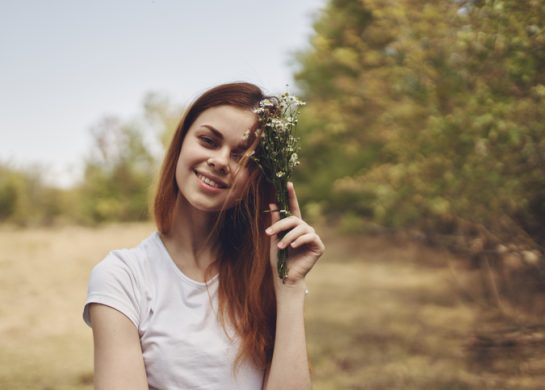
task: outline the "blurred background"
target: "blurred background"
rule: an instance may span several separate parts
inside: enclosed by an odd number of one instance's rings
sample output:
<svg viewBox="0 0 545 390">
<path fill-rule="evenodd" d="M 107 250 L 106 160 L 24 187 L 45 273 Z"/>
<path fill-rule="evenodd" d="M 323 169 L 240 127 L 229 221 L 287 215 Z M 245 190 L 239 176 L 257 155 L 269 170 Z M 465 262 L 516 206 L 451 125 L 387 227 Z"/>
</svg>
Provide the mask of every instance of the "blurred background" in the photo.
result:
<svg viewBox="0 0 545 390">
<path fill-rule="evenodd" d="M 242 80 L 258 83 L 267 93 L 293 92 L 308 102 L 300 117 L 301 162 L 294 180 L 307 219 L 316 225 L 327 246 L 327 253 L 310 275 L 306 311 L 309 352 L 315 389 L 539 389 L 545 378 L 545 4 L 542 0 L 455 0 L 436 2 L 417 0 L 310 0 L 265 2 L 244 0 L 191 2 L 176 0 L 23 1 L 2 3 L 0 15 L 0 364 L 0 389 L 92 389 L 92 336 L 80 317 L 90 270 L 110 249 L 135 245 L 154 230 L 148 209 L 162 155 L 184 107 L 207 88 L 223 82 Z"/>
</svg>

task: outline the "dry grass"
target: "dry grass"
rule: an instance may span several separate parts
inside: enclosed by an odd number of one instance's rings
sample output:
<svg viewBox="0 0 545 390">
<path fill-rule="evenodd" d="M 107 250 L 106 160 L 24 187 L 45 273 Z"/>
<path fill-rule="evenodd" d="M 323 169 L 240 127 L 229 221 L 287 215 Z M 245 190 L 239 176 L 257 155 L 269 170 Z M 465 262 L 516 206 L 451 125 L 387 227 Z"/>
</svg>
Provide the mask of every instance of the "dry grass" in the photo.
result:
<svg viewBox="0 0 545 390">
<path fill-rule="evenodd" d="M 86 293 L 87 280 L 90 270 L 110 249 L 137 244 L 152 229 L 152 225 L 125 225 L 94 229 L 74 227 L 47 230 L 43 229 L 14 231 L 3 228 L 0 233 L 0 389 L 92 389 L 92 337 L 90 329 L 83 323 L 81 315 Z"/>
<path fill-rule="evenodd" d="M 310 294 L 306 304 L 307 335 L 315 389 L 539 389 L 543 381 L 544 358 L 530 354 L 517 354 L 518 361 L 500 359 L 493 369 L 482 367 L 466 347 L 483 320 L 482 308 L 461 291 L 459 286 L 471 286 L 474 280 L 469 272 L 457 268 L 459 260 L 445 253 L 390 239 L 374 237 L 341 237 L 329 232 L 324 238 L 329 250 L 309 277 Z M 117 225 L 94 229 L 74 227 L 12 231 L 4 227 L 0 232 L 0 389 L 92 389 L 92 343 L 91 332 L 82 321 L 81 314 L 89 271 L 110 249 L 135 245 L 154 228 L 150 224 Z M 499 350 L 499 354 L 511 352 Z"/>
</svg>

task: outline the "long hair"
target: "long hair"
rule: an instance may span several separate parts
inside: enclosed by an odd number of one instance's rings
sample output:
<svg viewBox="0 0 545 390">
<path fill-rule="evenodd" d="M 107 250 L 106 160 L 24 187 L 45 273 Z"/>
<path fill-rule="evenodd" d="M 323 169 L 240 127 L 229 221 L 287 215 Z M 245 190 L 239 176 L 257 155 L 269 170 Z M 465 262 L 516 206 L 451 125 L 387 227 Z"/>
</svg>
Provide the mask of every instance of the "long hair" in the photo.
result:
<svg viewBox="0 0 545 390">
<path fill-rule="evenodd" d="M 247 154 L 242 163 L 247 164 L 249 175 L 242 199 L 231 208 L 220 211 L 211 235 L 219 247 L 218 257 L 205 274 L 206 279 L 211 274 L 212 266 L 216 266 L 219 271 L 218 304 L 220 322 L 225 330 L 227 322 L 233 327 L 240 340 L 240 346 L 236 360 L 235 367 L 244 359 L 249 359 L 261 368 L 266 368 L 271 362 L 275 335 L 276 317 L 276 304 L 272 271 L 269 260 L 270 241 L 264 236 L 264 231 L 270 221 L 268 215 L 263 212 L 271 201 L 274 190 L 261 173 L 257 166 L 249 160 Z M 175 177 L 176 167 L 184 139 L 190 127 L 200 114 L 209 108 L 225 105 L 251 110 L 255 108 L 265 96 L 257 86 L 247 83 L 231 83 L 217 86 L 209 90 L 199 97 L 187 110 L 176 129 L 163 163 L 153 207 L 156 225 L 161 233 L 168 234 L 171 228 L 175 202 L 180 193 Z M 254 136 L 250 149 L 254 149 L 258 140 Z"/>
</svg>

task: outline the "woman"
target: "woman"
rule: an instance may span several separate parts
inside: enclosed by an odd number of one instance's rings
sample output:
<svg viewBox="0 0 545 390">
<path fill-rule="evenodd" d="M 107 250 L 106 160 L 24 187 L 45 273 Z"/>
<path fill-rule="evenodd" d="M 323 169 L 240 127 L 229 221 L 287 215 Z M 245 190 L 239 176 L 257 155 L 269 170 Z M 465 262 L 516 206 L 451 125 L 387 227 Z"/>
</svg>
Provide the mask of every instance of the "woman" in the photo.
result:
<svg viewBox="0 0 545 390">
<path fill-rule="evenodd" d="M 218 86 L 206 92 L 190 106 L 177 129 L 165 158 L 154 204 L 154 212 L 158 231 L 134 248 L 112 251 L 91 273 L 88 297 L 84 311 L 84 319 L 93 329 L 95 356 L 95 389 L 306 389 L 311 387 L 307 358 L 303 313 L 306 275 L 324 251 L 324 245 L 311 227 L 302 220 L 293 184 L 288 185 L 291 216 L 280 221 L 271 187 L 250 157 L 259 140 L 255 135 L 258 123 L 254 110 L 265 97 L 258 87 L 247 83 L 233 83 Z M 277 276 L 276 266 L 278 248 L 288 248 L 289 273 L 284 282 Z M 287 234 L 279 240 L 281 231 Z"/>
</svg>

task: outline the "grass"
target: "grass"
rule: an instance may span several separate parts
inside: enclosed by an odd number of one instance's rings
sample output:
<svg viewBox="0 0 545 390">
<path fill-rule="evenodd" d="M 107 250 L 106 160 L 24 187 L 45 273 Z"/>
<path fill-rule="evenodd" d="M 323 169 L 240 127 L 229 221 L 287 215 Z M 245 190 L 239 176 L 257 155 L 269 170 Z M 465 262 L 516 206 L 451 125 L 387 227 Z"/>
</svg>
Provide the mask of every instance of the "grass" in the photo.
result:
<svg viewBox="0 0 545 390">
<path fill-rule="evenodd" d="M 509 325 L 475 299 L 477 278 L 469 271 L 460 266 L 463 262 L 449 254 L 411 243 L 383 237 L 338 235 L 327 230 L 323 236 L 328 251 L 308 277 L 309 293 L 306 304 L 307 340 L 315 389 L 539 389 L 545 381 L 545 355 L 534 351 L 531 346 L 512 348 L 496 347 L 487 350 L 487 363 L 469 347 L 477 332 L 493 324 L 497 327 Z M 20 230 L 0 229 L 0 389 L 92 389 L 92 334 L 81 318 L 89 271 L 110 249 L 135 245 L 154 228 L 149 224 L 106 226 L 98 229 L 74 227 Z"/>
<path fill-rule="evenodd" d="M 87 280 L 91 267 L 112 248 L 134 245 L 152 229 L 151 225 L 125 225 L 93 229 L 74 227 L 51 229 L 10 230 L 2 228 L 0 235 L 0 389 L 49 389 L 92 389 L 92 333 L 81 319 L 82 305 L 85 300 Z"/>
</svg>

